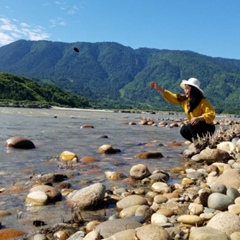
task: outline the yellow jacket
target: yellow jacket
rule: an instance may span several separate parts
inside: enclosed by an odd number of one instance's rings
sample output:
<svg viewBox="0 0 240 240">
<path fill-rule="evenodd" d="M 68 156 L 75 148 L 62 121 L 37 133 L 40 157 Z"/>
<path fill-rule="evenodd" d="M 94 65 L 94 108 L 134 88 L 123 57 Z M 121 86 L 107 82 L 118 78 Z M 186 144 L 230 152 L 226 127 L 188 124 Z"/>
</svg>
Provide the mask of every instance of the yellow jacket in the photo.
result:
<svg viewBox="0 0 240 240">
<path fill-rule="evenodd" d="M 167 90 L 165 90 L 162 96 L 167 101 L 173 104 L 180 105 L 182 106 L 188 119 L 189 120 L 195 117 L 203 116 L 207 124 L 213 124 L 213 120 L 215 119 L 215 111 L 213 107 L 211 105 L 209 101 L 205 98 L 203 98 L 199 104 L 192 112 L 188 113 L 188 106 L 187 104 L 188 100 L 185 100 L 181 102 L 177 99 L 177 94 L 175 94 Z"/>
</svg>

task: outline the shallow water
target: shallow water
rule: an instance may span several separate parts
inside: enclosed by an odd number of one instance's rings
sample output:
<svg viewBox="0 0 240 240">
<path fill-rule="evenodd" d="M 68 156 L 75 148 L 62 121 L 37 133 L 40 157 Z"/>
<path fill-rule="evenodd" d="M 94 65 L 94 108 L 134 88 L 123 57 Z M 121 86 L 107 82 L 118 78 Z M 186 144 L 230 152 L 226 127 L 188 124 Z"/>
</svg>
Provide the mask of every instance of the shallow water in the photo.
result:
<svg viewBox="0 0 240 240">
<path fill-rule="evenodd" d="M 146 163 L 151 171 L 155 169 L 169 170 L 172 167 L 181 165 L 183 158 L 180 153 L 186 147 L 170 147 L 166 144 L 173 141 L 184 142 L 179 133 L 179 128 L 169 128 L 153 126 L 144 126 L 138 124 L 141 118 L 147 118 L 154 119 L 157 123 L 163 119 L 175 117 L 162 113 L 157 114 L 141 113 L 119 113 L 104 111 L 70 110 L 62 109 L 46 109 L 0 108 L 0 125 L 1 129 L 0 136 L 0 189 L 5 188 L 11 191 L 17 187 L 23 189 L 22 191 L 12 192 L 8 194 L 4 193 L 0 193 L 0 210 L 6 210 L 12 212 L 11 216 L 1 217 L 2 225 L 7 228 L 17 228 L 29 231 L 36 229 L 32 224 L 32 220 L 39 219 L 45 221 L 49 224 L 59 223 L 63 217 L 68 218 L 71 213 L 65 203 L 65 199 L 55 205 L 48 205 L 44 207 L 26 207 L 24 203 L 26 197 L 29 189 L 24 190 L 24 187 L 29 186 L 30 177 L 36 174 L 41 174 L 59 172 L 74 175 L 69 181 L 74 189 L 79 189 L 90 183 L 101 182 L 109 189 L 113 186 L 124 186 L 124 181 L 110 181 L 105 178 L 104 171 L 119 171 L 128 177 L 130 168 L 135 164 L 142 163 Z M 65 169 L 58 160 L 50 161 L 52 159 L 59 156 L 65 150 L 73 152 L 77 155 L 79 159 L 85 156 L 91 156 L 96 157 L 99 161 L 92 163 L 80 163 L 73 169 Z M 37 147 L 32 150 L 27 150 L 7 149 L 4 145 L 6 140 L 14 136 L 19 136 L 24 137 L 32 141 Z M 145 160 L 137 159 L 133 156 L 142 151 L 161 151 L 164 157 L 161 159 L 151 159 Z M 97 153 L 97 149 L 104 144 L 111 144 L 113 148 L 120 149 L 121 153 L 110 155 L 104 155 Z M 80 128 L 86 124 L 94 125 L 94 128 Z M 137 125 L 128 125 L 132 120 Z M 147 146 L 144 144 L 152 142 L 152 146 Z M 108 138 L 100 138 L 104 135 L 108 136 Z M 185 116 L 178 115 L 177 118 Z"/>
</svg>

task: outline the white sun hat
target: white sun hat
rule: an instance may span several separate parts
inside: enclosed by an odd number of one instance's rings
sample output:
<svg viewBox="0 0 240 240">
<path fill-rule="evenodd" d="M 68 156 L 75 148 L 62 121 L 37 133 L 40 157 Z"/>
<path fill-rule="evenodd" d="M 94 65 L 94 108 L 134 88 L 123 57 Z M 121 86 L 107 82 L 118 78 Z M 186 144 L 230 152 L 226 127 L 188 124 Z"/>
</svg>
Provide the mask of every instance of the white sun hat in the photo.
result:
<svg viewBox="0 0 240 240">
<path fill-rule="evenodd" d="M 203 91 L 200 87 L 200 83 L 198 79 L 194 78 L 191 78 L 187 80 L 182 80 L 182 83 L 180 84 L 181 88 L 183 88 L 184 90 L 185 85 L 195 86 L 193 87 L 195 87 L 203 93 Z"/>
</svg>

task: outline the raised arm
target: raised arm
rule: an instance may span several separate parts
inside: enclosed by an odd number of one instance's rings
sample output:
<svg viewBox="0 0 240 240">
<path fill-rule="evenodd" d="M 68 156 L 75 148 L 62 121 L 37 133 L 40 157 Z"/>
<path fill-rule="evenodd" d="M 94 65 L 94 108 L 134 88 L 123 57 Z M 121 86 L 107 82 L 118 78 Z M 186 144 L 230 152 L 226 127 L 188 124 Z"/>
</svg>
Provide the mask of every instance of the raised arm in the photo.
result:
<svg viewBox="0 0 240 240">
<path fill-rule="evenodd" d="M 156 90 L 161 94 L 163 94 L 165 90 L 166 89 L 164 89 L 157 84 L 156 82 L 151 82 L 150 85 L 151 88 Z"/>
</svg>

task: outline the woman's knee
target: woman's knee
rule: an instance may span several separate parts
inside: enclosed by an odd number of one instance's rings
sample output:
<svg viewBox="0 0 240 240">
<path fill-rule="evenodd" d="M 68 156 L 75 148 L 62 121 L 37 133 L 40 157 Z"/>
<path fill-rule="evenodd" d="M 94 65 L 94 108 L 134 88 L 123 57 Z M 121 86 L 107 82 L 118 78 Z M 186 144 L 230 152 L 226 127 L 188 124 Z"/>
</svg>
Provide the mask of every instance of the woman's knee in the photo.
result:
<svg viewBox="0 0 240 240">
<path fill-rule="evenodd" d="M 194 136 L 192 135 L 191 126 L 189 125 L 185 125 L 181 127 L 180 132 L 181 136 L 186 139 L 190 141 L 192 141 L 192 140 Z"/>
</svg>

